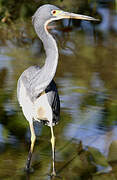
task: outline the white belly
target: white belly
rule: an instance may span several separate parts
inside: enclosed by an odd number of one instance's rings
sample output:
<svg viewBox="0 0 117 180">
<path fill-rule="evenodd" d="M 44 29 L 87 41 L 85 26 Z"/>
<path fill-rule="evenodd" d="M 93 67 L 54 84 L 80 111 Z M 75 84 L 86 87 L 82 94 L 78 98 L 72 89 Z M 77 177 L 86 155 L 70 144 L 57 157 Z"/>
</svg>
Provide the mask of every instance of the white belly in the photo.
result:
<svg viewBox="0 0 117 180">
<path fill-rule="evenodd" d="M 25 117 L 28 121 L 32 121 L 33 115 L 33 106 L 34 106 L 32 102 L 29 97 L 28 95 L 27 97 L 26 89 L 23 84 L 24 83 L 20 83 L 20 87 L 19 98 L 19 103 L 22 108 L 23 113 Z"/>
<path fill-rule="evenodd" d="M 42 94 L 34 103 L 34 115 L 35 115 L 34 119 L 49 120 L 47 121 L 52 122 L 52 111 L 51 107 L 48 102 L 47 95 L 46 93 Z"/>
<path fill-rule="evenodd" d="M 24 115 L 28 121 L 32 121 L 34 119 L 38 121 L 39 120 L 48 120 L 50 123 L 51 125 L 52 121 L 52 111 L 51 107 L 48 102 L 47 95 L 48 94 L 44 93 L 38 98 L 36 100 L 34 103 L 32 102 L 27 94 L 26 89 L 23 84 L 24 83 L 21 83 L 19 97 L 19 101 L 21 108 L 22 106 L 22 110 L 24 114 Z"/>
</svg>

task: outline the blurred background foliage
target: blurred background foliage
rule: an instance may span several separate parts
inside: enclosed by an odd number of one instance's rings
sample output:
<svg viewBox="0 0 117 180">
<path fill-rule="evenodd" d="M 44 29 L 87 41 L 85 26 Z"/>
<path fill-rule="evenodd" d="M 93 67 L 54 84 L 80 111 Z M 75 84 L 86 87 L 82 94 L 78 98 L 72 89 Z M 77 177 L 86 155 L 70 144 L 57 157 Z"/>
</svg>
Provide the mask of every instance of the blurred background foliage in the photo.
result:
<svg viewBox="0 0 117 180">
<path fill-rule="evenodd" d="M 35 124 L 35 130 L 37 135 L 37 139 L 32 164 L 34 169 L 34 173 L 27 175 L 22 169 L 25 165 L 30 142 L 30 133 L 28 125 L 17 102 L 16 91 L 17 81 L 21 73 L 28 67 L 35 64 L 43 65 L 45 60 L 45 55 L 42 43 L 37 36 L 32 26 L 31 17 L 39 6 L 48 3 L 56 5 L 65 10 L 92 16 L 101 20 L 97 23 L 72 20 L 63 20 L 55 23 L 55 29 L 50 29 L 51 33 L 56 39 L 59 49 L 60 56 L 55 79 L 56 79 L 61 101 L 61 122 L 54 128 L 56 137 L 56 168 L 62 179 L 79 180 L 96 180 L 100 179 L 104 180 L 116 180 L 117 178 L 117 115 L 117 0 L 43 0 L 0 0 L 0 89 L 0 157 L 1 161 L 0 166 L 0 179 L 10 180 L 17 179 L 27 179 L 34 180 L 39 179 L 50 179 L 46 174 L 51 171 L 51 159 L 50 128 Z"/>
</svg>

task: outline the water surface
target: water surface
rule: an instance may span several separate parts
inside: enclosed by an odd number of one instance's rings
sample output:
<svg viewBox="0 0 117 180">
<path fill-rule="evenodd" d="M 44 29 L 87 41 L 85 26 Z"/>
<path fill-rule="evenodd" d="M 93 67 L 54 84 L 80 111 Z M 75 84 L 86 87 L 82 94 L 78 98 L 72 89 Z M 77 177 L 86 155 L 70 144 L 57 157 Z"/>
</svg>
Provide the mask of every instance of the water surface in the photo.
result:
<svg viewBox="0 0 117 180">
<path fill-rule="evenodd" d="M 56 23 L 56 28 L 50 31 L 55 38 L 58 44 L 60 57 L 56 74 L 55 79 L 61 99 L 61 117 L 60 122 L 54 129 L 56 140 L 56 166 L 57 172 L 60 177 L 54 179 L 92 179 L 97 180 L 98 178 L 107 179 L 117 179 L 116 167 L 115 163 L 117 159 L 117 88 L 117 16 L 114 9 L 113 9 L 107 4 L 98 3 L 97 6 L 96 12 L 101 19 L 101 21 L 96 24 L 91 22 L 81 21 L 81 22 L 65 20 Z M 51 179 L 48 175 L 51 171 L 51 155 L 50 132 L 50 128 L 39 124 L 35 124 L 35 130 L 37 135 L 37 139 L 32 160 L 32 166 L 35 171 L 31 174 L 26 174 L 23 169 L 26 161 L 30 143 L 30 133 L 27 120 L 26 121 L 18 104 L 16 94 L 16 87 L 18 78 L 23 71 L 25 69 L 31 65 L 38 64 L 43 65 L 45 58 L 44 52 L 42 44 L 38 38 L 32 39 L 27 35 L 19 41 L 13 40 L 0 45 L 0 118 L 0 157 L 1 161 L 0 166 L 0 179 L 10 180 L 11 179 L 28 179 L 33 180 L 42 179 Z M 32 24 L 25 24 L 24 30 L 28 35 L 28 30 Z M 92 9 L 94 4 L 89 4 Z"/>
</svg>

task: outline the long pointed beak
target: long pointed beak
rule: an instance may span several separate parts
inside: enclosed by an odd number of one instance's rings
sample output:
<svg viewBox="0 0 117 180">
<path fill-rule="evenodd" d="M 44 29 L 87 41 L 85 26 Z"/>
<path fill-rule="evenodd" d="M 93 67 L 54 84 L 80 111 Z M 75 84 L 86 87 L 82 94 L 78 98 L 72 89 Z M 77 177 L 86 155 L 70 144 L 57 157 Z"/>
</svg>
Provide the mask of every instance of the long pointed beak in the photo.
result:
<svg viewBox="0 0 117 180">
<path fill-rule="evenodd" d="M 77 19 L 84 20 L 95 21 L 99 21 L 99 19 L 96 19 L 90 16 L 83 15 L 72 13 L 62 11 L 59 15 L 62 19 L 68 18 Z"/>
</svg>

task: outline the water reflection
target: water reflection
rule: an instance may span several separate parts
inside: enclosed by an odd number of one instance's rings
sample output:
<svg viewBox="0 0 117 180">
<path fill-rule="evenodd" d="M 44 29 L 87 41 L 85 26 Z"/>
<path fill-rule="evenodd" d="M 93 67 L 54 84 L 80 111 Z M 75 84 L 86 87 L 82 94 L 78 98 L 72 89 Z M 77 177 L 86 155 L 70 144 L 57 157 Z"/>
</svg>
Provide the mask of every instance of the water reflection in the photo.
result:
<svg viewBox="0 0 117 180">
<path fill-rule="evenodd" d="M 112 163 L 113 159 L 117 160 L 114 153 L 116 149 L 117 131 L 117 85 L 116 81 L 117 77 L 116 65 L 117 67 L 116 54 L 117 49 L 116 42 L 117 41 L 116 34 L 116 16 L 110 6 L 106 6 L 99 3 L 97 6 L 97 12 L 102 17 L 102 21 L 96 25 L 88 22 L 82 21 L 77 26 L 75 21 L 70 21 L 58 22 L 56 30 L 51 30 L 52 34 L 56 37 L 59 47 L 60 56 L 59 63 L 56 75 L 56 79 L 61 99 L 61 122 L 55 127 L 56 141 L 56 168 L 62 179 L 73 179 L 82 177 L 87 179 L 94 174 L 99 166 L 108 168 L 110 163 L 116 177 L 115 167 Z M 33 159 L 32 166 L 34 169 L 34 173 L 27 175 L 23 170 L 27 156 L 29 145 L 30 134 L 27 121 L 23 117 L 21 110 L 17 104 L 16 93 L 16 83 L 19 76 L 24 69 L 33 64 L 38 63 L 42 65 L 45 57 L 43 47 L 39 40 L 35 39 L 32 41 L 22 41 L 15 43 L 16 40 L 14 41 L 6 47 L 1 46 L 0 53 L 0 136 L 0 156 L 1 160 L 0 167 L 0 179 L 51 179 L 47 175 L 51 170 L 51 156 L 50 131 L 48 127 L 39 126 L 35 126 L 36 133 L 38 137 L 36 143 Z M 111 179 L 111 174 L 107 173 L 107 175 L 100 175 L 102 178 L 108 175 Z M 69 27 L 66 32 L 65 28 L 69 25 Z M 93 9 L 93 4 L 89 7 Z M 108 159 L 104 158 L 108 155 Z M 25 38 L 28 39 L 27 35 Z"/>
</svg>

